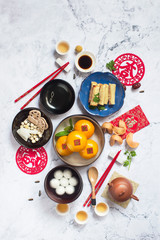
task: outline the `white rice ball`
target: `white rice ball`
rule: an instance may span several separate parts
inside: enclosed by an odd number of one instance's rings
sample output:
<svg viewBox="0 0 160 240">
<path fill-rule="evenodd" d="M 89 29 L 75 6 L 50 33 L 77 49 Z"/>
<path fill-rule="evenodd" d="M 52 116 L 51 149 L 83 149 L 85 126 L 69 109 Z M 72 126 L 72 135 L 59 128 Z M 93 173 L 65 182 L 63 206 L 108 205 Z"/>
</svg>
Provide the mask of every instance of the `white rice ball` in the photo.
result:
<svg viewBox="0 0 160 240">
<path fill-rule="evenodd" d="M 71 177 L 69 180 L 69 184 L 72 186 L 76 186 L 78 183 L 77 178 L 75 177 Z"/>
<path fill-rule="evenodd" d="M 66 193 L 69 194 L 69 195 L 74 193 L 75 189 L 73 186 L 69 185 L 66 187 Z"/>
<path fill-rule="evenodd" d="M 60 185 L 66 187 L 69 183 L 68 184 L 68 179 L 64 177 L 63 176 L 60 180 Z"/>
<path fill-rule="evenodd" d="M 63 172 L 60 170 L 58 170 L 54 172 L 54 177 L 57 179 L 61 179 L 63 176 Z"/>
<path fill-rule="evenodd" d="M 72 177 L 72 173 L 69 169 L 65 169 L 63 173 L 64 177 L 68 178 L 68 179 Z"/>
<path fill-rule="evenodd" d="M 58 186 L 56 189 L 56 193 L 59 195 L 63 195 L 65 192 L 65 188 L 62 186 Z"/>
<path fill-rule="evenodd" d="M 60 185 L 60 181 L 58 179 L 54 178 L 50 180 L 50 187 L 52 188 L 56 188 Z"/>
</svg>

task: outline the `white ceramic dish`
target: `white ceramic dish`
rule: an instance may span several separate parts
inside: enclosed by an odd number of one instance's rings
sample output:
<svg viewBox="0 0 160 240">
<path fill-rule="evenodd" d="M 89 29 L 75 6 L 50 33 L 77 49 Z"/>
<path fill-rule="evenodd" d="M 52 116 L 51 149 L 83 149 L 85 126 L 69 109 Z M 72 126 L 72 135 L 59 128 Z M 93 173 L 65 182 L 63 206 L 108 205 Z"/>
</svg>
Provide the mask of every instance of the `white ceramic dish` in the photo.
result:
<svg viewBox="0 0 160 240">
<path fill-rule="evenodd" d="M 97 204 L 94 210 L 95 210 L 96 215 L 100 216 L 101 217 L 106 216 L 107 215 L 109 211 L 109 207 L 108 204 L 104 203 L 105 202 L 101 202 Z"/>
<path fill-rule="evenodd" d="M 82 225 L 87 223 L 88 221 L 88 215 L 86 211 L 82 210 L 81 210 L 77 212 L 75 216 L 75 222 L 78 224 Z M 80 213 L 82 218 L 85 217 L 85 219 L 84 220 L 80 220 L 80 218 L 78 218 L 78 213 L 80 216 Z"/>
<path fill-rule="evenodd" d="M 68 42 L 63 40 L 61 41 L 59 41 L 56 45 L 56 51 L 59 55 L 63 55 L 62 56 L 67 54 L 69 52 L 70 48 L 70 46 Z"/>
<path fill-rule="evenodd" d="M 94 54 L 88 51 L 83 51 L 81 52 L 76 56 L 75 63 L 76 68 L 81 72 L 84 72 L 85 73 L 93 71 L 95 67 L 96 62 L 96 58 L 95 58 Z M 86 69 L 80 67 L 79 62 L 80 57 L 81 57 L 83 56 L 88 56 L 92 59 L 92 63 L 90 67 Z"/>
</svg>

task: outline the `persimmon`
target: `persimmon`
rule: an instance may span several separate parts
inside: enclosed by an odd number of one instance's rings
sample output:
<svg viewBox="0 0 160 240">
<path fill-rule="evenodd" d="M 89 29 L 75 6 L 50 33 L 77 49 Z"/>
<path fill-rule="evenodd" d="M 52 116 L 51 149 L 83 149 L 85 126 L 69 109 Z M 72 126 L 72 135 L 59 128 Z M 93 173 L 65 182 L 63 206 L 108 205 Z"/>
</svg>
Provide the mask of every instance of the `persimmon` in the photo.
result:
<svg viewBox="0 0 160 240">
<path fill-rule="evenodd" d="M 93 123 L 87 120 L 83 119 L 81 120 L 80 120 L 75 123 L 74 130 L 78 131 L 82 131 L 86 136 L 88 138 L 90 138 L 93 134 L 95 130 L 95 128 L 93 124 L 91 124 Z"/>
<path fill-rule="evenodd" d="M 85 159 L 89 159 L 94 157 L 94 155 L 95 157 L 98 151 L 98 145 L 94 140 L 90 139 L 88 139 L 87 142 L 86 147 L 79 152 L 80 156 Z"/>
<path fill-rule="evenodd" d="M 86 136 L 83 132 L 79 131 L 72 131 L 67 137 L 67 138 L 66 142 L 69 149 L 73 152 L 78 152 L 84 148 L 85 148 L 87 142 L 87 138 Z"/>
<path fill-rule="evenodd" d="M 68 147 L 66 143 L 67 137 L 68 136 L 61 136 L 63 137 L 59 137 L 56 143 L 56 149 L 58 153 L 62 156 L 67 156 L 71 154 L 72 152 Z"/>
</svg>

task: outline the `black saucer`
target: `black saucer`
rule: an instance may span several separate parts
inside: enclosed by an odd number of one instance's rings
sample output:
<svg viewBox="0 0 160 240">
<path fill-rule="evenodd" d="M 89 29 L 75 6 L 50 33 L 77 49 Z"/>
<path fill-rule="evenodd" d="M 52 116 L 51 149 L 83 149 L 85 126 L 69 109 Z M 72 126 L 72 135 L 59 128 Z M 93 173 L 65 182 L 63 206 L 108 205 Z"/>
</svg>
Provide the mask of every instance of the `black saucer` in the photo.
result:
<svg viewBox="0 0 160 240">
<path fill-rule="evenodd" d="M 44 108 L 49 112 L 53 114 L 61 114 L 66 112 L 73 106 L 75 99 L 75 94 L 74 90 L 71 85 L 67 82 L 63 80 L 59 79 L 55 79 L 55 80 L 50 81 L 44 85 L 44 86 L 41 91 L 40 96 L 40 101 Z"/>
</svg>

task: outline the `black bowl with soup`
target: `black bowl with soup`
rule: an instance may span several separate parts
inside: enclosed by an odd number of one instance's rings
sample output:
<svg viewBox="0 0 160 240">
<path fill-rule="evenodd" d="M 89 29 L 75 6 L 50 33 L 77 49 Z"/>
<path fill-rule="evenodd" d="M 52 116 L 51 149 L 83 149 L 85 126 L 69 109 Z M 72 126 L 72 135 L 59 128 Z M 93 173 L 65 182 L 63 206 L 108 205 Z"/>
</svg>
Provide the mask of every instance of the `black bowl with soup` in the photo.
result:
<svg viewBox="0 0 160 240">
<path fill-rule="evenodd" d="M 62 114 L 70 110 L 74 103 L 75 99 L 75 93 L 73 87 L 67 82 L 63 80 L 59 79 L 55 79 L 55 80 L 50 81 L 44 85 L 44 86 L 41 91 L 40 96 L 40 101 L 42 105 L 49 113 L 54 114 Z"/>
</svg>

